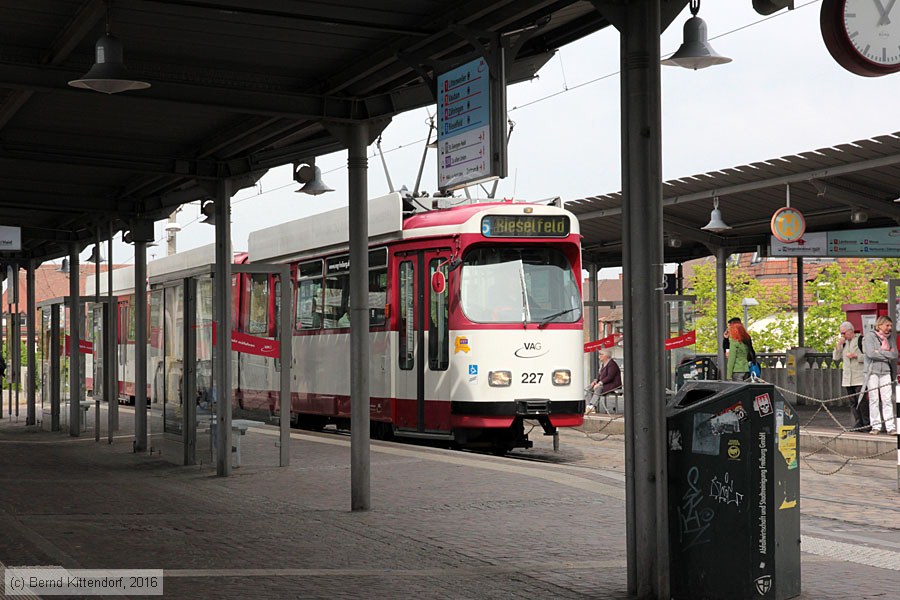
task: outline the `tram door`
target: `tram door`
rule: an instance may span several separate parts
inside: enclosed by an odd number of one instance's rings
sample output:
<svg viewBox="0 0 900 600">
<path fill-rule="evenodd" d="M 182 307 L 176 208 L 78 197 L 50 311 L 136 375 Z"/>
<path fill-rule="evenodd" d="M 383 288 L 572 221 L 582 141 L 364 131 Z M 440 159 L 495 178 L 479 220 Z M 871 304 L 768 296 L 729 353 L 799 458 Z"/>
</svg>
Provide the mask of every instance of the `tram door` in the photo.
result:
<svg viewBox="0 0 900 600">
<path fill-rule="evenodd" d="M 399 265 L 399 321 L 398 368 L 395 372 L 397 387 L 396 426 L 398 430 L 421 433 L 450 430 L 449 335 L 449 249 L 412 252 L 402 256 Z"/>
</svg>

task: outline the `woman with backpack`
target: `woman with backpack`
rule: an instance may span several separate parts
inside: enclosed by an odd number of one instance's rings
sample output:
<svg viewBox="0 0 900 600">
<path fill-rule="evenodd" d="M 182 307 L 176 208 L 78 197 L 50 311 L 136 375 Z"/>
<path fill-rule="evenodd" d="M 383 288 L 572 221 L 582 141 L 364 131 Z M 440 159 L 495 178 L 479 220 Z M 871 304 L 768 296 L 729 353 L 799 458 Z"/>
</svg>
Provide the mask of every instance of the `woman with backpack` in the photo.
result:
<svg viewBox="0 0 900 600">
<path fill-rule="evenodd" d="M 750 336 L 744 327 L 741 322 L 735 322 L 730 324 L 728 329 L 729 345 L 726 374 L 726 380 L 737 381 L 742 381 L 749 378 L 750 364 L 755 358 L 752 354 L 752 344 Z"/>
<path fill-rule="evenodd" d="M 842 386 L 849 399 L 852 417 L 854 421 L 853 426 L 854 431 L 867 431 L 871 429 L 869 421 L 869 406 L 868 399 L 863 399 L 861 389 L 864 383 L 864 358 L 862 336 L 856 333 L 853 325 L 846 320 L 839 327 L 840 337 L 833 352 L 833 360 L 842 362 Z"/>
</svg>

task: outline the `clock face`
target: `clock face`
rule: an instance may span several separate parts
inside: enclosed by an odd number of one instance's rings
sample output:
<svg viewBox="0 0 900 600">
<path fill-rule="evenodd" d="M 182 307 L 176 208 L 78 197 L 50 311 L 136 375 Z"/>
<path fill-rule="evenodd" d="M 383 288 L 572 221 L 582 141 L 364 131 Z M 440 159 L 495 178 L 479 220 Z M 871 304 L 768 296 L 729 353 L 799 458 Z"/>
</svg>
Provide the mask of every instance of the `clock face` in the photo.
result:
<svg viewBox="0 0 900 600">
<path fill-rule="evenodd" d="M 820 16 L 821 31 L 827 48 L 837 62 L 850 71 L 863 76 L 881 76 L 900 71 L 900 7 L 897 0 L 823 0 Z"/>
<path fill-rule="evenodd" d="M 896 0 L 845 0 L 843 11 L 844 30 L 850 42 L 862 58 L 878 65 L 891 66 L 900 64 L 900 7 L 895 7 Z"/>
</svg>

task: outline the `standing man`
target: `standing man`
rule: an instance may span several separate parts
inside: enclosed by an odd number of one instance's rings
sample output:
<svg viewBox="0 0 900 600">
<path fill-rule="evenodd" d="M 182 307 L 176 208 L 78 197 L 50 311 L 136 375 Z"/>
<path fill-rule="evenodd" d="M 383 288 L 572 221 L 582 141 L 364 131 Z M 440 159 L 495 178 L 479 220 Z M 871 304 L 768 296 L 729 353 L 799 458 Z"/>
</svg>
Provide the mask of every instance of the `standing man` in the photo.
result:
<svg viewBox="0 0 900 600">
<path fill-rule="evenodd" d="M 862 351 L 862 335 L 856 334 L 852 323 L 844 321 L 839 327 L 840 337 L 833 352 L 833 359 L 842 361 L 842 384 L 845 394 L 849 396 L 854 431 L 869 431 L 871 428 L 870 424 L 868 400 L 861 400 L 862 396 L 860 392 L 864 381 L 864 355 Z"/>
</svg>

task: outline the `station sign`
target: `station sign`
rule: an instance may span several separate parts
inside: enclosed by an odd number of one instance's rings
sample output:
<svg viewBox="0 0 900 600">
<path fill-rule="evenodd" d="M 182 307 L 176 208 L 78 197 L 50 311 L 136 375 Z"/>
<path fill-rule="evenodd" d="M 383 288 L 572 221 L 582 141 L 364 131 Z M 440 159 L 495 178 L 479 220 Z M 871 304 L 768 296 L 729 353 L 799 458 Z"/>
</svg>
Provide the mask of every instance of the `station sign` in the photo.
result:
<svg viewBox="0 0 900 600">
<path fill-rule="evenodd" d="M 813 233 L 806 233 L 797 241 L 789 243 L 782 242 L 773 237 L 770 243 L 770 256 L 825 257 L 863 257 L 867 258 L 900 257 L 900 227 L 887 227 L 885 228 L 875 228 Z"/>
<path fill-rule="evenodd" d="M 0 251 L 21 251 L 21 227 L 5 226 L 0 226 Z"/>
<path fill-rule="evenodd" d="M 450 191 L 506 175 L 506 151 L 505 121 L 506 111 L 505 78 L 503 74 L 502 57 L 496 74 L 492 77 L 490 65 L 484 57 L 480 57 L 437 76 L 437 110 L 438 186 L 441 191 Z"/>
</svg>

